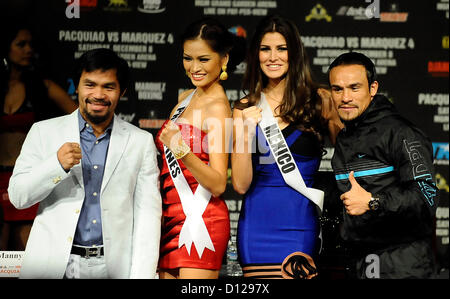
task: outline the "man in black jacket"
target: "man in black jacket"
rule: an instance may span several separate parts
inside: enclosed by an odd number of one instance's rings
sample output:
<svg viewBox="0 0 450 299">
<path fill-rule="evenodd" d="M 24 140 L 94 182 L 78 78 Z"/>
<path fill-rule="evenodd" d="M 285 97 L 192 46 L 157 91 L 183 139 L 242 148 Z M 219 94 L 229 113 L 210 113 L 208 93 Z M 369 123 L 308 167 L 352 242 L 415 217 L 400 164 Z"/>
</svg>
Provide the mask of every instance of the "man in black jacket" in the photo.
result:
<svg viewBox="0 0 450 299">
<path fill-rule="evenodd" d="M 434 179 L 432 147 L 430 141 L 421 131 L 408 121 L 401 117 L 386 97 L 377 94 L 378 87 L 374 63 L 363 54 L 353 52 L 340 55 L 331 65 L 328 71 L 332 97 L 345 128 L 338 134 L 332 164 L 344 209 L 343 224 L 341 228 L 341 236 L 346 243 L 351 261 L 349 265 L 353 278 L 431 278 L 435 275 L 434 258 L 431 246 L 433 234 L 435 213 L 438 202 L 438 192 Z"/>
</svg>

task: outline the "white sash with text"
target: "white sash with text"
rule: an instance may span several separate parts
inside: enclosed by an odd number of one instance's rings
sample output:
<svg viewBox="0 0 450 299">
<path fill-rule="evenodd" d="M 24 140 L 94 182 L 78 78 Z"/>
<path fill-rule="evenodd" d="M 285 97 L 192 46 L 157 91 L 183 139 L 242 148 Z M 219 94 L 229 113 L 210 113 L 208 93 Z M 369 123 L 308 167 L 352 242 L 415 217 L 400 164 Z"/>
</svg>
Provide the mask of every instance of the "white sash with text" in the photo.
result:
<svg viewBox="0 0 450 299">
<path fill-rule="evenodd" d="M 211 193 L 199 184 L 194 195 L 183 174 L 178 162 L 171 151 L 164 145 L 165 158 L 170 171 L 169 171 L 175 187 L 179 196 L 186 219 L 180 233 L 178 247 L 180 248 L 185 245 L 189 255 L 191 254 L 191 247 L 193 242 L 200 258 L 201 258 L 205 247 L 215 252 L 215 249 L 203 219 L 202 216 L 208 204 L 211 197 Z M 194 92 L 184 100 L 171 118 L 171 121 L 175 122 L 188 106 L 195 92 Z"/>
<path fill-rule="evenodd" d="M 269 105 L 262 92 L 259 106 L 262 110 L 262 119 L 259 124 L 269 145 L 271 152 L 286 183 L 288 185 L 312 201 L 319 209 L 319 217 L 321 214 L 323 209 L 324 191 L 307 187 L 305 183 L 289 148 Z"/>
</svg>

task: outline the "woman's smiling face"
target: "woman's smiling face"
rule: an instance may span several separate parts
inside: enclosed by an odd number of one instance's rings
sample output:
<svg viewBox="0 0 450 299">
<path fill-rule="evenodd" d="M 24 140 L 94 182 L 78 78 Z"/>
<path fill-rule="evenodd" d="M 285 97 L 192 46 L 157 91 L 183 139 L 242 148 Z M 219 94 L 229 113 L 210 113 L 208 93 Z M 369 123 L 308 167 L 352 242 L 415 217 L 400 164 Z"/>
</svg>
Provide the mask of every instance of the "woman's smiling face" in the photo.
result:
<svg viewBox="0 0 450 299">
<path fill-rule="evenodd" d="M 226 57 L 221 57 L 219 53 L 213 51 L 206 41 L 199 39 L 188 40 L 184 43 L 183 64 L 186 71 L 194 86 L 199 87 L 205 87 L 217 81 L 221 72 L 221 69 L 225 62 Z"/>
<path fill-rule="evenodd" d="M 283 35 L 277 32 L 265 34 L 261 42 L 260 46 L 259 57 L 260 65 L 261 69 L 266 76 L 270 79 L 279 79 L 283 77 L 288 71 L 289 67 L 288 54 L 288 50 L 286 41 Z"/>
</svg>

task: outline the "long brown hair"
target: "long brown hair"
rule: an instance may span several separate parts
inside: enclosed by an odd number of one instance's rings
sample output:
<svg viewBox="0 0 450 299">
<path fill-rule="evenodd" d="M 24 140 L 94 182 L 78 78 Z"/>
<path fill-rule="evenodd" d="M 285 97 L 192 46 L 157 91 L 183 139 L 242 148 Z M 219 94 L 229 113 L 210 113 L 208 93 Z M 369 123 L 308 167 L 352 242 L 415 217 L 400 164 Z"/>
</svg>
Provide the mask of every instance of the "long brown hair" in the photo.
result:
<svg viewBox="0 0 450 299">
<path fill-rule="evenodd" d="M 315 134 L 322 143 L 323 139 L 324 121 L 321 116 L 321 102 L 320 98 L 317 94 L 318 85 L 314 82 L 308 57 L 296 25 L 291 21 L 276 15 L 272 15 L 264 18 L 258 25 L 252 39 L 247 56 L 247 67 L 243 82 L 243 91 L 247 92 L 248 106 L 256 105 L 261 97 L 261 93 L 268 83 L 268 79 L 262 71 L 260 67 L 259 54 L 261 42 L 265 34 L 276 32 L 280 33 L 286 40 L 288 52 L 289 69 L 285 77 L 286 81 L 286 86 L 282 102 L 279 107 L 279 116 L 286 122 L 293 124 L 302 131 L 309 131 Z"/>
</svg>

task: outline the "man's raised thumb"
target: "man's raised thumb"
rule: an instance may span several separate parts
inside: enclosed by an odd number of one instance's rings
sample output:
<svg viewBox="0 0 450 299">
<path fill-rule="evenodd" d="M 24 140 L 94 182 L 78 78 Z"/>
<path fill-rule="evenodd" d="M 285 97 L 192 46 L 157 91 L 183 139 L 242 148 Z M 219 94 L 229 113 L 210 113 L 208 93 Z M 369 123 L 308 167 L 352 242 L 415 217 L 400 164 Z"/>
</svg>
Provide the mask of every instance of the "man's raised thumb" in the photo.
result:
<svg viewBox="0 0 450 299">
<path fill-rule="evenodd" d="M 356 180 L 354 176 L 354 171 L 351 171 L 349 175 L 349 182 L 351 183 L 352 187 L 352 188 L 358 186 L 360 186 Z"/>
</svg>

